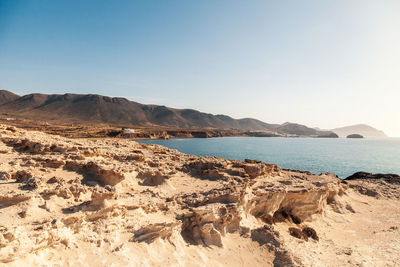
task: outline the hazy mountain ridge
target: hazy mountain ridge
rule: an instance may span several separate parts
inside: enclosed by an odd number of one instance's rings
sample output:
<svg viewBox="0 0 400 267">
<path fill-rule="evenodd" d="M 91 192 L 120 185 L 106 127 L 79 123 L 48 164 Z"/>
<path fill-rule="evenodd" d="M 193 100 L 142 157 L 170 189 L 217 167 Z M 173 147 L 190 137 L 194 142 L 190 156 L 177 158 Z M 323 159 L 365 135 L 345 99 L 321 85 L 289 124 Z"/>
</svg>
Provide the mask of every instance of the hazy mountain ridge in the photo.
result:
<svg viewBox="0 0 400 267">
<path fill-rule="evenodd" d="M 232 118 L 226 115 L 215 115 L 191 109 L 177 109 L 164 106 L 152 105 L 146 105 L 131 101 L 125 98 L 117 97 L 110 97 L 92 94 L 83 95 L 79 94 L 54 94 L 50 95 L 37 93 L 20 96 L 4 90 L 0 90 L 0 112 L 12 115 L 44 120 L 99 122 L 113 124 L 140 125 L 148 125 L 183 128 L 203 128 L 226 129 L 235 129 L 247 131 L 261 131 L 276 132 L 281 134 L 313 136 L 324 135 L 332 133 L 328 131 L 319 131 L 300 124 L 290 123 L 286 123 L 282 125 L 276 124 L 269 124 L 256 119 L 249 118 L 237 119 Z"/>
<path fill-rule="evenodd" d="M 345 137 L 352 134 L 359 134 L 365 137 L 387 137 L 387 135 L 382 131 L 368 125 L 364 124 L 356 124 L 358 125 L 347 126 L 333 129 L 330 131 L 334 132 L 341 137 Z"/>
</svg>

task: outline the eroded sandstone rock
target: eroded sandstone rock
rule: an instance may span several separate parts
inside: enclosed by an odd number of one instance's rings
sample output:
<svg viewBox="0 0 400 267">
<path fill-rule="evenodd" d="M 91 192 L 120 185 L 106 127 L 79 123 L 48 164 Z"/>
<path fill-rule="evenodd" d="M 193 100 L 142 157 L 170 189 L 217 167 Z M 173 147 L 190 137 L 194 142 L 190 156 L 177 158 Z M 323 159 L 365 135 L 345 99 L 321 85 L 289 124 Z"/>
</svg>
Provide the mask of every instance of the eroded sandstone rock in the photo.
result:
<svg viewBox="0 0 400 267">
<path fill-rule="evenodd" d="M 21 182 L 26 182 L 33 177 L 31 173 L 27 171 L 23 170 L 21 170 L 14 173 L 13 173 L 11 177 L 17 181 L 15 182 L 23 183 Z"/>
<path fill-rule="evenodd" d="M 158 170 L 155 171 L 151 170 L 143 170 L 138 173 L 137 178 L 138 178 L 142 181 L 141 184 L 144 185 L 151 186 L 155 186 L 160 185 L 165 183 L 168 178 L 169 180 L 169 176 L 168 174 L 164 174 L 162 171 Z"/>
<path fill-rule="evenodd" d="M 8 138 L 3 138 L 2 141 L 8 145 L 13 147 L 18 150 L 25 152 L 36 154 L 44 154 L 50 152 L 54 152 L 63 153 L 67 151 L 67 150 L 68 149 L 61 144 L 58 145 L 54 144 L 46 144 L 39 142 L 33 141 L 28 139 Z"/>
<path fill-rule="evenodd" d="M 97 180 L 104 185 L 109 185 L 113 186 L 119 183 L 123 180 L 125 179 L 125 178 L 124 174 L 118 171 L 104 168 L 93 162 L 84 163 L 80 163 L 72 161 L 67 161 L 66 164 L 66 168 L 81 172 L 90 176 L 88 179 L 93 178 Z"/>
<path fill-rule="evenodd" d="M 239 229 L 241 218 L 236 207 L 222 207 L 212 210 L 199 210 L 183 215 L 182 235 L 187 242 L 194 244 L 200 245 L 200 244 L 208 246 L 214 245 L 219 247 L 223 247 L 222 238 L 226 232 L 230 232 L 230 233 L 239 231 Z"/>
<path fill-rule="evenodd" d="M 138 230 L 134 232 L 134 235 L 131 241 L 138 242 L 144 242 L 151 243 L 155 241 L 156 239 L 160 238 L 164 240 L 164 239 L 168 239 L 171 237 L 172 233 L 174 227 L 178 225 L 177 223 L 158 223 L 154 224 L 151 224 L 147 226 L 143 227 Z"/>
<path fill-rule="evenodd" d="M 0 180 L 6 181 L 10 179 L 11 179 L 11 177 L 10 173 L 2 171 L 0 173 Z"/>
<path fill-rule="evenodd" d="M 226 204 L 233 203 L 238 203 L 243 200 L 244 194 L 245 194 L 246 184 L 242 185 L 229 184 L 219 188 L 213 189 L 209 191 L 190 194 L 181 195 L 174 198 L 178 203 L 184 203 L 189 206 L 193 207 L 197 207 L 213 203 L 222 203 Z"/>
<path fill-rule="evenodd" d="M 65 163 L 64 161 L 55 159 L 47 159 L 43 162 L 43 166 L 46 167 L 58 168 L 64 165 Z"/>
<path fill-rule="evenodd" d="M 19 203 L 30 199 L 31 197 L 30 195 L 16 194 L 9 194 L 5 195 L 0 195 L 0 206 L 1 208 L 11 206 Z"/>
<path fill-rule="evenodd" d="M 218 159 L 212 158 L 202 158 L 188 163 L 184 165 L 183 170 L 194 175 L 213 180 L 220 179 L 226 179 L 225 173 L 224 171 L 227 165 L 225 162 L 217 160 Z"/>
<path fill-rule="evenodd" d="M 267 190 L 264 192 L 257 191 L 255 197 L 249 200 L 247 206 L 250 213 L 268 223 L 279 222 L 286 220 L 298 224 L 310 218 L 312 215 L 321 213 L 324 207 L 328 204 L 336 205 L 333 201 L 336 195 L 341 193 L 343 189 L 342 189 L 340 183 L 333 186 L 320 189 L 298 190 L 293 190 L 289 192 L 281 190 L 276 192 Z"/>
<path fill-rule="evenodd" d="M 319 239 L 319 238 L 316 232 L 313 228 L 305 226 L 306 227 L 301 228 L 291 227 L 288 229 L 291 236 L 293 236 L 299 239 L 302 239 L 308 241 L 309 238 L 311 238 L 314 240 L 318 241 Z"/>
<path fill-rule="evenodd" d="M 97 209 L 104 208 L 106 205 L 106 201 L 111 199 L 114 197 L 115 193 L 115 191 L 110 188 L 105 189 L 103 188 L 97 188 L 92 192 L 90 206 L 93 208 Z"/>
<path fill-rule="evenodd" d="M 277 165 L 271 164 L 267 164 L 262 162 L 254 161 L 241 162 L 241 161 L 229 161 L 222 159 L 205 157 L 190 162 L 184 165 L 183 171 L 188 172 L 194 175 L 208 179 L 213 180 L 219 180 L 217 179 L 228 180 L 232 176 L 236 176 L 242 178 L 254 178 L 274 174 L 278 174 L 281 170 Z"/>
</svg>

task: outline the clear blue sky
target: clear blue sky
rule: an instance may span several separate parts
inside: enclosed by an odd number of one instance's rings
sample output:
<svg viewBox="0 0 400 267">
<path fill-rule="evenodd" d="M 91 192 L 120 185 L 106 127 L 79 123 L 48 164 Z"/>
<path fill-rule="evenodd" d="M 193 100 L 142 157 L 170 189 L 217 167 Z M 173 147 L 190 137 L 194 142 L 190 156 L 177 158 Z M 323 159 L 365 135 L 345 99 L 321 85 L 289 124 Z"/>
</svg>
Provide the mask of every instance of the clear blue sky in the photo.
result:
<svg viewBox="0 0 400 267">
<path fill-rule="evenodd" d="M 158 104 L 181 108 L 193 108 L 206 112 L 231 115 L 236 118 L 252 117 L 273 123 L 296 122 L 315 127 L 330 128 L 358 123 L 366 123 L 381 129 L 393 136 L 400 136 L 400 1 L 335 0 L 297 1 L 210 1 L 142 1 L 34 0 L 30 1 L 0 0 L 0 87 L 21 94 L 36 92 L 47 93 L 93 93 L 115 96 L 123 96 L 138 102 Z"/>
</svg>

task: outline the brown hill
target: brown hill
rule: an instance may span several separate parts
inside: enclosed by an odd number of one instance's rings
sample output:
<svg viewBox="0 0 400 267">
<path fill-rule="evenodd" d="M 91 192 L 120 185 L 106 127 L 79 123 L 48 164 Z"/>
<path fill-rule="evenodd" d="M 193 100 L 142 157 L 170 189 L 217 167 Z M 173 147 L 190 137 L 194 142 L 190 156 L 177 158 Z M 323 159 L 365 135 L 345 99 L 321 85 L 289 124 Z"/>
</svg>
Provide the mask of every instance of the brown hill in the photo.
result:
<svg viewBox="0 0 400 267">
<path fill-rule="evenodd" d="M 278 133 L 282 133 L 290 135 L 307 136 L 311 136 L 330 137 L 337 138 L 338 136 L 334 133 L 330 131 L 323 131 L 312 128 L 307 127 L 307 126 L 295 123 L 294 123 L 287 122 L 283 124 L 276 127 L 275 129 Z"/>
<path fill-rule="evenodd" d="M 19 98 L 20 96 L 11 92 L 10 92 L 6 90 L 0 90 L 0 105 L 11 102 Z"/>
<path fill-rule="evenodd" d="M 225 115 L 215 115 L 201 112 L 191 109 L 176 109 L 163 106 L 142 104 L 118 97 L 110 97 L 91 94 L 86 95 L 74 94 L 54 95 L 38 94 L 31 94 L 20 97 L 7 91 L 0 91 L 0 98 L 2 101 L 0 104 L 0 112 L 7 113 L 12 115 L 41 120 L 52 120 L 74 122 L 94 122 L 114 124 L 160 126 L 182 128 L 203 128 L 226 129 L 235 129 L 249 131 L 260 131 L 277 132 L 282 134 L 303 135 L 309 136 L 316 135 L 326 135 L 327 132 L 320 131 L 301 125 L 287 123 L 283 125 L 275 124 L 269 124 L 252 118 L 234 119 Z"/>
</svg>

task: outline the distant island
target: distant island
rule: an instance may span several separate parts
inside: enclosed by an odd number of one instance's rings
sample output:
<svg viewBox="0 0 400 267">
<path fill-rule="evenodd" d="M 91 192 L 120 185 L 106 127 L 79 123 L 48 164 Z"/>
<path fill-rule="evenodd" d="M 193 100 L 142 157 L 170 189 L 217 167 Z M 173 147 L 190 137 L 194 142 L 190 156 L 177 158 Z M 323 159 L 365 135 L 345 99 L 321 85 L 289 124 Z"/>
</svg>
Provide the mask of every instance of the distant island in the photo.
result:
<svg viewBox="0 0 400 267">
<path fill-rule="evenodd" d="M 361 135 L 364 137 L 387 137 L 387 136 L 384 132 L 365 124 L 358 124 L 356 125 L 348 126 L 332 129 L 331 131 L 336 133 L 340 137 L 346 137 L 349 135 L 356 133 Z"/>
<path fill-rule="evenodd" d="M 351 134 L 346 137 L 349 138 L 358 139 L 356 138 L 360 139 L 365 138 L 361 135 L 359 134 Z"/>
</svg>

